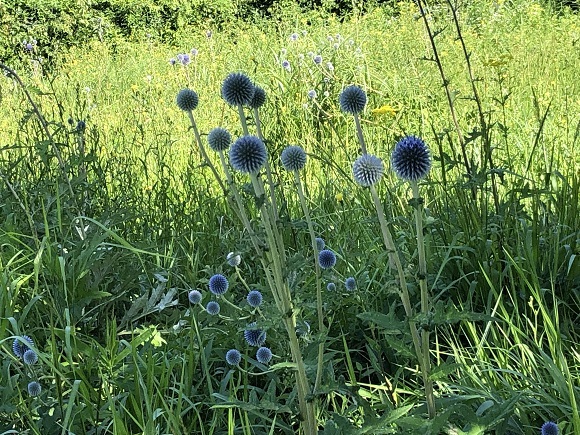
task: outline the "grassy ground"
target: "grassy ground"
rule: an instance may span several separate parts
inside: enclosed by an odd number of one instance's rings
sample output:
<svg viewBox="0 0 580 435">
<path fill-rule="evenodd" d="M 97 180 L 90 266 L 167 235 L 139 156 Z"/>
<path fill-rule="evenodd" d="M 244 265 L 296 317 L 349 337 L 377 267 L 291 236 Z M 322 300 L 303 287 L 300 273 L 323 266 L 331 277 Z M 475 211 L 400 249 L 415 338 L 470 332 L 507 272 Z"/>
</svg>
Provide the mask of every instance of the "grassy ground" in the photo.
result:
<svg viewBox="0 0 580 435">
<path fill-rule="evenodd" d="M 0 129 L 2 191 L 0 337 L 2 344 L 0 427 L 6 433 L 146 433 L 295 433 L 300 420 L 288 338 L 256 250 L 199 153 L 187 116 L 175 104 L 176 93 L 185 86 L 197 91 L 200 101 L 194 113 L 203 141 L 212 127 L 223 126 L 236 138 L 242 134 L 237 112 L 220 98 L 221 83 L 230 71 L 244 71 L 268 93 L 260 114 L 274 176 L 285 259 L 284 277 L 292 293 L 299 340 L 309 382 L 316 377 L 319 342 L 324 342 L 322 382 L 312 398 L 319 427 L 325 433 L 461 433 L 535 434 L 545 421 L 555 421 L 564 435 L 580 432 L 578 330 L 580 275 L 579 244 L 580 136 L 580 18 L 570 13 L 554 14 L 534 2 L 479 2 L 459 9 L 460 40 L 446 6 L 429 8 L 428 20 L 447 81 L 458 124 L 454 124 L 425 24 L 413 3 L 341 19 L 315 12 L 302 13 L 288 6 L 259 26 L 235 22 L 224 30 L 193 28 L 176 48 L 153 42 L 100 41 L 67 53 L 57 75 L 43 76 L 31 54 L 29 68 L 18 72 L 47 122 L 45 131 L 16 81 L 2 79 Z M 418 305 L 420 289 L 415 279 L 419 260 L 410 189 L 390 171 L 389 156 L 397 140 L 408 133 L 422 136 L 430 147 L 434 166 L 420 188 L 424 198 L 428 288 L 433 308 L 431 319 L 414 319 L 432 331 L 430 349 L 438 417 L 427 420 L 422 380 L 393 270 L 389 266 L 371 196 L 352 179 L 352 162 L 360 155 L 354 121 L 339 109 L 338 97 L 345 85 L 361 85 L 369 99 L 360 120 L 369 152 L 385 160 L 387 172 L 377 189 L 408 278 L 411 297 Z M 302 177 L 315 231 L 338 256 L 337 267 L 319 274 L 313 264 L 306 220 L 291 175 L 280 169 L 279 154 L 289 144 L 301 145 L 310 156 Z M 275 355 L 270 365 L 260 363 L 241 335 L 251 320 L 267 330 L 267 344 Z M 214 297 L 207 291 L 208 279 L 220 272 L 231 282 L 217 317 L 203 309 Z M 30 335 L 40 361 L 29 366 L 11 352 L 15 336 Z M 336 282 L 337 291 L 323 293 L 325 333 L 317 322 L 316 286 Z M 235 175 L 253 223 L 261 217 L 242 175 Z M 262 290 L 264 305 L 256 311 L 244 301 L 249 288 Z M 235 347 L 244 355 L 238 368 L 225 363 L 225 353 Z M 461 42 L 467 46 L 478 97 L 475 101 Z M 169 60 L 196 48 L 189 66 L 171 65 Z M 228 266 L 225 256 L 233 250 L 243 257 L 239 269 Z M 198 287 L 204 295 L 200 305 L 189 304 L 187 292 Z M 42 389 L 37 397 L 26 393 L 29 382 L 38 380 Z M 355 292 L 344 290 L 343 279 L 353 276 L 358 284 Z"/>
</svg>

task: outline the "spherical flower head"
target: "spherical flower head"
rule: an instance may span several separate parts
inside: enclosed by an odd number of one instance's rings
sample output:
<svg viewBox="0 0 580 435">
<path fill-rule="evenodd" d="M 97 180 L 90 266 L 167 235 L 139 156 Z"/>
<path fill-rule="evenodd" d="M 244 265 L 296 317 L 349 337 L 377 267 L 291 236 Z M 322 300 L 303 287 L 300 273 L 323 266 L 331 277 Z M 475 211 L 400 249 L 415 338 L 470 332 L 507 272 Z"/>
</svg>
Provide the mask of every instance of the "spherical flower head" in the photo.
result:
<svg viewBox="0 0 580 435">
<path fill-rule="evenodd" d="M 28 394 L 33 397 L 40 395 L 42 389 L 41 385 L 37 382 L 36 381 L 32 381 L 27 385 Z"/>
<path fill-rule="evenodd" d="M 307 158 L 306 152 L 299 146 L 293 145 L 287 147 L 282 151 L 281 156 L 281 161 L 284 168 L 289 171 L 299 171 L 305 166 Z"/>
<path fill-rule="evenodd" d="M 30 349 L 23 353 L 23 360 L 25 364 L 30 365 L 35 364 L 38 360 L 38 355 L 32 350 Z"/>
<path fill-rule="evenodd" d="M 333 282 L 329 282 L 326 287 L 328 291 L 332 291 L 331 292 L 336 290 L 336 284 Z"/>
<path fill-rule="evenodd" d="M 290 40 L 292 41 L 296 41 L 299 37 L 298 33 L 292 33 L 290 36 Z"/>
<path fill-rule="evenodd" d="M 556 423 L 549 421 L 543 424 L 541 428 L 541 435 L 558 435 L 559 433 L 559 429 Z"/>
<path fill-rule="evenodd" d="M 287 60 L 283 60 L 282 63 L 282 67 L 289 72 L 291 71 L 291 66 L 289 61 Z"/>
<path fill-rule="evenodd" d="M 353 165 L 353 175 L 356 182 L 363 186 L 371 186 L 377 183 L 383 175 L 384 171 L 384 166 L 382 160 L 374 155 L 364 154 L 355 161 Z"/>
<path fill-rule="evenodd" d="M 176 101 L 179 108 L 184 111 L 193 111 L 197 107 L 199 100 L 198 96 L 196 92 L 190 89 L 185 88 L 179 91 L 177 95 Z"/>
<path fill-rule="evenodd" d="M 241 361 L 241 353 L 236 349 L 231 349 L 227 351 L 225 358 L 227 363 L 233 366 L 238 366 Z"/>
<path fill-rule="evenodd" d="M 326 249 L 319 251 L 319 255 L 318 258 L 320 267 L 324 269 L 328 269 L 334 267 L 336 263 L 337 259 L 336 256 L 333 251 Z"/>
<path fill-rule="evenodd" d="M 359 87 L 354 85 L 350 85 L 345 88 L 342 92 L 339 97 L 339 101 L 340 107 L 342 111 L 353 115 L 362 112 L 367 102 L 367 97 L 365 92 Z"/>
<path fill-rule="evenodd" d="M 250 346 L 260 347 L 265 343 L 267 334 L 265 333 L 267 332 L 256 328 L 256 322 L 251 322 L 244 331 L 244 338 Z"/>
<path fill-rule="evenodd" d="M 194 305 L 200 303 L 202 299 L 202 293 L 198 290 L 191 290 L 188 294 L 188 299 L 190 303 Z"/>
<path fill-rule="evenodd" d="M 236 267 L 240 265 L 241 263 L 241 257 L 240 255 L 233 252 L 231 252 L 227 254 L 226 259 L 227 263 L 232 267 Z"/>
<path fill-rule="evenodd" d="M 320 65 L 322 62 L 322 56 L 320 55 L 315 55 L 313 58 L 314 63 L 318 65 Z"/>
<path fill-rule="evenodd" d="M 345 284 L 345 288 L 349 291 L 354 291 L 356 288 L 356 281 L 354 277 L 348 277 L 345 281 L 344 286 Z"/>
<path fill-rule="evenodd" d="M 217 302 L 213 301 L 211 301 L 207 304 L 206 309 L 206 310 L 208 314 L 213 316 L 219 314 L 220 310 L 220 306 Z"/>
<path fill-rule="evenodd" d="M 14 339 L 12 348 L 13 352 L 16 357 L 21 358 L 23 357 L 25 352 L 31 348 L 25 343 L 29 343 L 32 346 L 34 346 L 34 343 L 31 337 L 24 335 L 26 336 L 21 336 L 20 339 Z M 23 339 L 24 343 L 21 341 Z"/>
<path fill-rule="evenodd" d="M 312 89 L 308 91 L 307 95 L 310 99 L 314 99 L 317 97 L 317 93 L 316 90 Z"/>
<path fill-rule="evenodd" d="M 247 297 L 247 301 L 250 306 L 254 308 L 255 308 L 261 305 L 263 298 L 261 293 L 257 290 L 253 290 L 248 293 Z"/>
<path fill-rule="evenodd" d="M 230 73 L 222 83 L 221 93 L 222 97 L 230 106 L 249 105 L 254 95 L 255 88 L 250 79 L 244 73 Z"/>
<path fill-rule="evenodd" d="M 220 274 L 214 274 L 209 280 L 209 288 L 210 292 L 216 295 L 222 295 L 226 293 L 228 289 L 229 285 L 228 281 L 226 277 Z"/>
<path fill-rule="evenodd" d="M 272 358 L 272 353 L 270 349 L 266 347 L 261 347 L 257 350 L 256 355 L 256 357 L 257 361 L 263 364 L 266 364 L 270 362 Z"/>
<path fill-rule="evenodd" d="M 208 144 L 211 149 L 217 152 L 226 150 L 230 146 L 232 142 L 232 138 L 229 132 L 225 129 L 220 127 L 216 127 L 209 132 L 207 138 Z"/>
<path fill-rule="evenodd" d="M 391 165 L 397 176 L 406 181 L 416 181 L 425 177 L 428 173 L 431 167 L 431 159 L 429 150 L 425 143 L 421 138 L 412 135 L 405 137 L 398 142 L 391 156 Z"/>
<path fill-rule="evenodd" d="M 320 237 L 316 237 L 315 240 L 316 246 L 318 251 L 322 251 L 325 247 L 326 246 L 325 243 L 324 239 L 323 239 Z"/>
<path fill-rule="evenodd" d="M 230 164 L 238 171 L 248 173 L 256 173 L 265 164 L 267 157 L 267 153 L 266 148 L 262 140 L 255 136 L 251 135 L 245 135 L 236 140 L 229 150 Z"/>
<path fill-rule="evenodd" d="M 190 62 L 191 60 L 189 54 L 182 54 L 181 60 L 182 65 L 187 66 Z"/>
<path fill-rule="evenodd" d="M 249 107 L 257 109 L 264 105 L 264 104 L 266 100 L 266 91 L 262 88 L 258 86 L 254 86 L 254 94 L 249 104 Z"/>
</svg>

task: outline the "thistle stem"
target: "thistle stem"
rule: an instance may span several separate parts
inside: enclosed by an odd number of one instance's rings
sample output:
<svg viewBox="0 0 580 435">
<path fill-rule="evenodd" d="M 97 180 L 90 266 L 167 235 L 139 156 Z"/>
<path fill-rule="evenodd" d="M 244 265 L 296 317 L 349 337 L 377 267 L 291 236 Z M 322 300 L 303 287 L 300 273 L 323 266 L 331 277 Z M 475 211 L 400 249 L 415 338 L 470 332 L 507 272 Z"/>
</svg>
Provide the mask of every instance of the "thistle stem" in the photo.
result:
<svg viewBox="0 0 580 435">
<path fill-rule="evenodd" d="M 361 147 L 362 154 L 367 154 L 366 144 L 365 143 L 360 122 L 360 118 L 356 112 L 353 116 L 354 118 L 357 134 L 358 139 Z"/>
<path fill-rule="evenodd" d="M 320 267 L 318 263 L 318 252 L 315 233 L 312 221 L 299 174 L 297 170 L 293 171 L 296 185 L 303 212 L 306 219 L 310 236 L 313 251 L 315 268 L 317 299 L 317 307 L 320 341 L 318 351 L 318 355 L 316 377 L 314 387 L 314 391 L 317 391 L 320 385 L 322 374 L 325 342 L 326 336 L 325 337 L 326 329 L 324 323 L 322 296 L 322 291 L 320 275 L 321 275 Z"/>
<path fill-rule="evenodd" d="M 421 295 L 421 313 L 426 320 L 430 312 L 429 300 L 429 296 L 426 279 L 427 273 L 422 217 L 423 209 L 417 181 L 412 181 L 411 183 L 413 198 L 416 202 L 415 209 L 415 220 L 417 244 L 419 268 L 418 277 Z M 422 374 L 424 383 L 429 418 L 434 418 L 436 414 L 436 410 L 433 389 L 433 381 L 429 378 L 431 366 L 429 349 L 430 347 L 430 333 L 428 329 L 424 329 L 421 336 L 422 340 L 423 364 Z"/>
<path fill-rule="evenodd" d="M 303 430 L 306 435 L 317 435 L 316 413 L 313 402 L 308 402 L 306 397 L 309 392 L 309 384 L 301 351 L 296 332 L 296 324 L 294 308 L 292 304 L 290 291 L 283 275 L 282 264 L 282 257 L 279 252 L 284 246 L 278 246 L 277 227 L 271 225 L 271 218 L 268 214 L 268 209 L 264 202 L 260 207 L 260 214 L 270 248 L 265 255 L 270 261 L 271 268 L 266 266 L 273 274 L 272 293 L 276 295 L 279 310 L 282 316 L 289 339 L 290 348 L 293 360 L 296 365 L 296 378 L 298 399 L 300 412 L 304 419 L 303 424 Z M 256 196 L 260 198 L 265 196 L 263 185 L 255 173 L 251 173 L 250 177 Z"/>
<path fill-rule="evenodd" d="M 390 231 L 387 224 L 383 207 L 376 190 L 375 186 L 370 186 L 371 193 L 379 221 L 384 243 L 389 255 L 389 261 L 394 262 L 398 273 L 401 290 L 400 295 L 406 314 L 409 320 L 409 325 L 415 352 L 419 362 L 423 376 L 425 382 L 425 365 L 424 354 L 422 350 L 421 342 L 417 326 L 415 321 L 411 320 L 414 316 L 414 311 L 411 304 L 404 271 L 400 257 L 397 251 Z"/>
</svg>

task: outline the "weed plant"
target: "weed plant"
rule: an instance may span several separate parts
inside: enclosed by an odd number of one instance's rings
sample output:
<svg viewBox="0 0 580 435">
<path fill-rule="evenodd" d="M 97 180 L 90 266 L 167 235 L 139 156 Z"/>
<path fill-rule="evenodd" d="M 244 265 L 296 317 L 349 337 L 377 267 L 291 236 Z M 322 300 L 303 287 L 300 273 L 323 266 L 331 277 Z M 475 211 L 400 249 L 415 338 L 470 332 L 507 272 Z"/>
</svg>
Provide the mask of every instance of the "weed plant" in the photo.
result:
<svg viewBox="0 0 580 435">
<path fill-rule="evenodd" d="M 258 27 L 238 22 L 211 32 L 195 31 L 178 46 L 98 42 L 71 52 L 58 74 L 48 76 L 36 62 L 19 72 L 2 63 L 0 132 L 3 222 L 0 231 L 0 353 L 0 432 L 45 434 L 154 433 L 249 434 L 428 433 L 579 434 L 580 356 L 577 351 L 580 296 L 578 139 L 580 134 L 578 16 L 566 11 L 557 15 L 535 2 L 420 2 L 373 9 L 341 20 L 320 11 L 302 11 L 292 4 L 272 10 L 272 18 Z"/>
</svg>

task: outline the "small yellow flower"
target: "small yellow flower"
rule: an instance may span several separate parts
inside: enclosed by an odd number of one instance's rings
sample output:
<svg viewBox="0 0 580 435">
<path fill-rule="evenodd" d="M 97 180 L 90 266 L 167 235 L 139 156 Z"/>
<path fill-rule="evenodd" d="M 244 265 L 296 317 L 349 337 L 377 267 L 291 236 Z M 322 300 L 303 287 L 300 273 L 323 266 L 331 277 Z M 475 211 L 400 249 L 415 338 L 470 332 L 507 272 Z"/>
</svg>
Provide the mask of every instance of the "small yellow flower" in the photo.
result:
<svg viewBox="0 0 580 435">
<path fill-rule="evenodd" d="M 383 106 L 371 110 L 372 115 L 380 115 L 389 114 L 389 115 L 394 117 L 398 110 L 389 105 L 383 105 Z"/>
<path fill-rule="evenodd" d="M 342 192 L 340 192 L 335 195 L 335 198 L 337 202 L 342 202 L 344 198 Z"/>
</svg>

